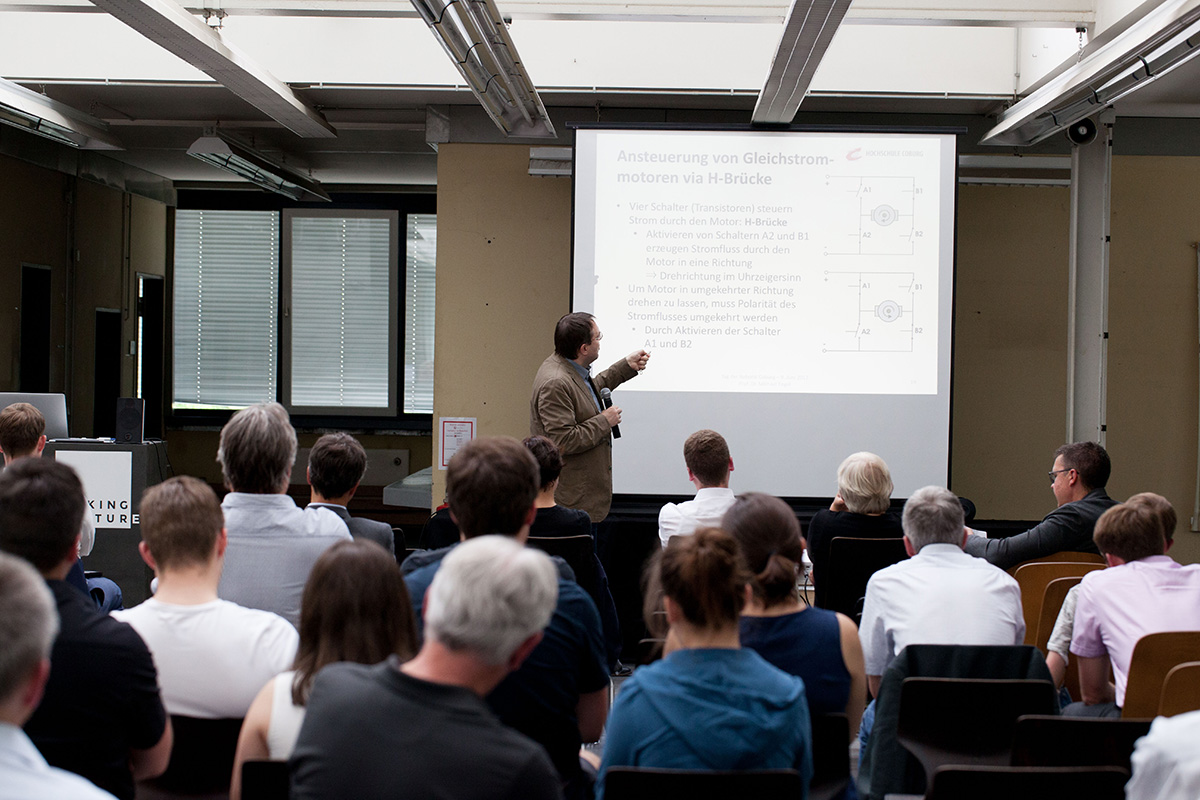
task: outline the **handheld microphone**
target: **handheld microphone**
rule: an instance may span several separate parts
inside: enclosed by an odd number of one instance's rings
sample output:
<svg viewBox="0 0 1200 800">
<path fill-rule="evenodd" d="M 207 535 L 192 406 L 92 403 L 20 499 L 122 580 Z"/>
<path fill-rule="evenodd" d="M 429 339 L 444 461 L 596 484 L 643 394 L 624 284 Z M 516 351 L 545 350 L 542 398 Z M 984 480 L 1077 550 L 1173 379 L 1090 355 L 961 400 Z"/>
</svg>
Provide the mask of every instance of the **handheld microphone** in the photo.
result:
<svg viewBox="0 0 1200 800">
<path fill-rule="evenodd" d="M 600 390 L 600 396 L 602 404 L 605 409 L 612 407 L 613 403 L 611 397 L 611 390 L 606 387 Z M 619 425 L 614 425 L 611 427 L 613 438 L 620 438 L 621 434 L 619 429 Z"/>
</svg>

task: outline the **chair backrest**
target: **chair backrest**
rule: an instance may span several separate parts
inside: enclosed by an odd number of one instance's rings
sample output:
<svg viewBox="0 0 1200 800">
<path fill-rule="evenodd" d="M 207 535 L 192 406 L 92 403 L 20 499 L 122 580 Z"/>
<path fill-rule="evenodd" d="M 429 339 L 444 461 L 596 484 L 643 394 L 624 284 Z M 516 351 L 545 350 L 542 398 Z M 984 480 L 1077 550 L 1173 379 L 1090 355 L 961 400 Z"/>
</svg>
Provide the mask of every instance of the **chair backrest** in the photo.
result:
<svg viewBox="0 0 1200 800">
<path fill-rule="evenodd" d="M 1175 666 L 1168 672 L 1163 684 L 1158 712 L 1159 715 L 1168 717 L 1189 711 L 1200 710 L 1200 661 L 1189 661 Z"/>
<path fill-rule="evenodd" d="M 1036 644 L 1039 618 L 1047 584 L 1057 578 L 1076 576 L 1081 577 L 1091 571 L 1104 568 L 1103 564 L 1075 562 L 1034 562 L 1020 565 L 1014 570 L 1013 575 L 1020 588 L 1022 605 L 1026 627 L 1025 644 Z"/>
<path fill-rule="evenodd" d="M 1050 634 L 1054 633 L 1054 625 L 1058 620 L 1058 615 L 1062 610 L 1063 603 L 1067 598 L 1067 592 L 1071 591 L 1071 587 L 1078 586 L 1083 579 L 1083 575 L 1072 575 L 1065 578 L 1056 578 L 1046 584 L 1046 592 L 1042 596 L 1042 610 L 1037 623 L 1037 638 L 1032 644 L 1045 655 L 1050 655 L 1047 647 L 1050 643 Z"/>
<path fill-rule="evenodd" d="M 1148 634 L 1139 639 L 1135 646 L 1131 657 L 1122 714 L 1122 718 L 1151 718 L 1157 715 L 1164 682 L 1171 668 L 1185 662 L 1200 661 L 1200 631 L 1177 631 Z"/>
<path fill-rule="evenodd" d="M 1150 720 L 1131 720 L 1065 717 L 1054 715 L 1029 715 L 1018 718 L 1014 732 L 1011 765 L 1025 767 L 1112 766 L 1131 771 L 1130 760 L 1136 740 L 1149 733 Z"/>
<path fill-rule="evenodd" d="M 850 733 L 848 716 L 843 713 L 826 713 L 811 715 L 812 737 L 812 749 L 814 772 L 809 788 L 809 800 L 829 800 L 841 796 L 850 779 L 850 760 L 849 745 Z"/>
<path fill-rule="evenodd" d="M 897 735 L 899 742 L 920 761 L 928 781 L 939 767 L 946 765 L 1009 765 L 1016 718 L 1024 714 L 1053 714 L 1058 708 L 1054 687 L 1049 681 L 1025 679 L 972 679 L 929 677 L 910 677 L 902 682 Z"/>
<path fill-rule="evenodd" d="M 243 720 L 239 718 L 205 719 L 172 714 L 173 744 L 168 767 L 162 775 L 146 783 L 160 793 L 185 795 L 221 792 L 227 792 L 231 781 L 236 746 Z"/>
<path fill-rule="evenodd" d="M 290 792 L 290 775 L 287 761 L 259 760 L 248 760 L 243 762 L 241 780 L 241 800 L 289 800 Z"/>
<path fill-rule="evenodd" d="M 668 797 L 705 797 L 754 798 L 761 800 L 798 797 L 805 791 L 799 772 L 791 769 L 744 771 L 706 771 L 653 769 L 626 767 L 612 767 L 605 774 L 605 797 L 611 800 L 661 800 Z"/>
<path fill-rule="evenodd" d="M 1070 551 L 1060 551 L 1052 554 L 1025 561 L 1009 569 L 1010 575 L 1019 567 L 1029 563 L 1062 562 L 1092 563 L 1106 565 L 1104 557 L 1097 553 Z"/>
<path fill-rule="evenodd" d="M 825 601 L 825 608 L 842 613 L 857 621 L 859 611 L 858 602 L 865 594 L 867 584 L 871 576 L 879 570 L 908 558 L 903 538 L 886 538 L 880 539 L 845 537 L 836 537 L 831 540 L 829 563 L 825 574 L 820 575 Z"/>
<path fill-rule="evenodd" d="M 1129 772 L 1116 767 L 962 767 L 945 767 L 936 773 L 924 800 L 1012 800 L 1019 797 L 1042 798 L 1087 798 L 1091 800 L 1125 800 L 1124 787 L 1129 778 Z"/>
<path fill-rule="evenodd" d="M 553 556 L 557 556 L 565 560 L 574 572 L 578 585 L 592 597 L 598 589 L 596 585 L 596 569 L 594 564 L 595 552 L 595 545 L 591 536 L 587 534 L 580 535 L 561 537 L 528 537 L 527 544 Z"/>
</svg>

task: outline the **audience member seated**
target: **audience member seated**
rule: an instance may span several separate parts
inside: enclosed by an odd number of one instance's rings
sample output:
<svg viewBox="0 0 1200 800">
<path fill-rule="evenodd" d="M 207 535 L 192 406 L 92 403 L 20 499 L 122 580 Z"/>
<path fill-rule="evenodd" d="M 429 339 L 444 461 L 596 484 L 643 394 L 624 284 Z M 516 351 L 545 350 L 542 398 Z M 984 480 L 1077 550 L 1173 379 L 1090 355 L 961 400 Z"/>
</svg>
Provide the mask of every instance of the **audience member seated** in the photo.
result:
<svg viewBox="0 0 1200 800">
<path fill-rule="evenodd" d="M 472 800 L 519 798 L 533 800 L 561 798 L 559 779 L 542 746 L 500 723 L 481 699 L 536 649 L 555 607 L 556 569 L 546 555 L 503 536 L 482 536 L 460 545 L 445 557 L 430 586 L 426 607 L 424 645 L 414 659 L 403 663 L 395 656 L 376 666 L 336 663 L 322 669 L 313 685 L 306 716 L 291 762 L 293 799 L 298 800 L 340 800 L 351 795 L 359 800 L 438 797 Z"/>
<path fill-rule="evenodd" d="M 1082 702 L 1073 703 L 1063 710 L 1066 715 L 1112 717 L 1120 716 L 1134 646 L 1140 637 L 1157 632 L 1195 630 L 1200 627 L 1200 565 L 1182 566 L 1165 554 L 1171 542 L 1166 535 L 1168 529 L 1173 532 L 1176 514 L 1164 497 L 1144 492 L 1105 512 L 1096 523 L 1094 539 L 1109 568 L 1087 574 L 1079 586 L 1070 651 L 1079 658 L 1079 674 Z M 1109 682 L 1110 667 L 1116 686 Z"/>
<path fill-rule="evenodd" d="M 1023 562 L 1063 551 L 1097 552 L 1092 536 L 1093 529 L 1099 516 L 1117 503 L 1104 492 L 1111 472 L 1111 464 L 1108 454 L 1102 446 L 1092 441 L 1061 445 L 1055 452 L 1055 459 L 1049 475 L 1053 492 L 1058 505 L 1042 522 L 1024 533 L 1001 539 L 988 539 L 985 534 L 976 531 L 963 548 L 968 554 L 982 558 L 1003 569 L 1008 569 Z"/>
<path fill-rule="evenodd" d="M 619 766 L 699 770 L 742 770 L 796 768 L 806 789 L 812 775 L 810 718 L 803 681 L 774 667 L 752 650 L 739 648 L 738 624 L 752 581 L 735 539 L 717 528 L 703 528 L 688 536 L 676 537 L 651 561 L 649 584 L 661 588 L 668 625 L 666 657 L 638 670 L 623 685 L 616 699 L 606 737 L 597 798 L 603 798 L 605 770 Z"/>
<path fill-rule="evenodd" d="M 890 497 L 894 487 L 887 464 L 878 456 L 869 452 L 858 452 L 847 457 L 839 466 L 837 474 L 838 491 L 829 509 L 817 511 L 809 524 L 807 541 L 808 555 L 813 566 L 812 573 L 815 606 L 826 608 L 826 593 L 829 585 L 828 570 L 831 540 L 836 537 L 871 538 L 900 538 L 903 534 L 899 513 L 890 510 Z"/>
<path fill-rule="evenodd" d="M 545 636 L 529 657 L 487 696 L 487 702 L 503 722 L 543 745 L 563 780 L 567 798 L 589 796 L 591 783 L 580 764 L 579 751 L 582 741 L 596 741 L 602 733 L 608 707 L 609 678 L 601 623 L 593 600 L 577 585 L 569 568 L 561 559 L 552 559 L 559 571 L 557 603 Z M 524 543 L 536 514 L 535 501 L 540 479 L 536 458 L 518 441 L 507 437 L 485 437 L 469 442 L 450 459 L 447 475 L 448 506 L 465 540 L 497 532 Z M 424 595 L 447 554 L 454 552 L 460 544 L 439 550 L 414 553 L 402 566 L 421 629 Z"/>
<path fill-rule="evenodd" d="M 42 574 L 55 598 L 61 627 L 51 653 L 52 668 L 41 704 L 26 723 L 25 731 L 49 764 L 81 775 L 122 800 L 134 797 L 134 780 L 161 775 L 168 763 L 172 742 L 171 730 L 159 693 L 156 669 L 148 648 L 132 627 L 99 612 L 90 598 L 62 580 L 77 559 L 80 526 L 85 506 L 83 487 L 71 468 L 55 460 L 26 458 L 10 465 L 0 475 L 0 549 L 25 559 Z"/>
<path fill-rule="evenodd" d="M 112 613 L 114 618 L 131 624 L 149 647 L 159 672 L 163 700 L 169 714 L 206 719 L 243 718 L 263 682 L 287 668 L 294 659 L 298 642 L 297 630 L 275 613 L 242 607 L 216 596 L 227 542 L 220 503 L 209 485 L 195 478 L 179 476 L 147 489 L 139 506 L 143 540 L 138 547 L 143 559 L 154 571 L 158 580 L 156 595 L 132 609 Z"/>
<path fill-rule="evenodd" d="M 307 478 L 311 491 L 310 507 L 326 508 L 341 518 L 354 539 L 374 541 L 395 556 L 394 531 L 387 523 L 360 517 L 352 517 L 347 508 L 349 502 L 354 496 L 367 469 L 367 457 L 364 449 L 357 439 L 347 433 L 334 433 L 321 436 L 310 451 L 307 469 Z"/>
<path fill-rule="evenodd" d="M 1126 785 L 1126 800 L 1194 800 L 1200 796 L 1200 710 L 1170 717 L 1159 717 L 1154 720 L 1148 735 L 1138 740 L 1132 758 L 1132 778 Z"/>
<path fill-rule="evenodd" d="M 4 408 L 0 413 L 0 447 L 6 467 L 18 458 L 41 457 L 46 443 L 44 416 L 39 409 L 29 403 L 15 403 Z M 118 585 L 111 580 L 103 577 L 86 578 L 82 564 L 78 559 L 65 578 L 66 582 L 92 597 L 98 608 L 107 613 L 123 607 L 122 593 Z M 84 557 L 90 554 L 95 540 L 95 531 L 90 515 L 85 511 L 80 531 L 81 537 L 79 556 Z"/>
<path fill-rule="evenodd" d="M 535 502 L 537 512 L 528 535 L 532 537 L 562 537 L 592 535 L 592 527 L 588 514 L 581 510 L 567 508 L 556 503 L 554 495 L 564 463 L 558 448 L 546 437 L 531 436 L 522 441 L 539 463 L 540 487 Z M 593 540 L 592 568 L 593 576 L 592 584 L 597 589 L 591 596 L 600 614 L 604 633 L 608 666 L 612 669 L 616 667 L 621 651 L 621 633 L 614 601 L 609 590 L 607 577 L 595 549 Z"/>
<path fill-rule="evenodd" d="M 300 602 L 306 580 L 316 559 L 333 543 L 351 538 L 345 523 L 333 512 L 322 507 L 300 509 L 287 493 L 297 448 L 296 435 L 285 409 L 277 403 L 255 404 L 236 413 L 222 429 L 217 457 L 221 465 L 228 493 L 222 503 L 228 537 L 226 561 L 219 587 L 219 597 L 242 606 L 275 612 L 296 626 L 299 620 Z"/>
<path fill-rule="evenodd" d="M 49 655 L 58 624 L 54 598 L 40 575 L 27 563 L 16 557 L 0 554 L 0 604 L 6 616 L 0 627 L 0 713 L 0 797 L 16 800 L 51 798 L 58 800 L 113 800 L 113 796 L 75 774 L 50 766 L 21 729 L 37 706 L 50 673 Z"/>
<path fill-rule="evenodd" d="M 1074 629 L 1074 619 L 1079 590 L 1078 583 L 1067 592 L 1048 641 L 1046 661 L 1058 688 L 1062 689 L 1069 664 L 1069 651 Z M 1177 523 L 1177 515 L 1172 505 L 1162 496 L 1151 493 L 1141 493 L 1130 498 L 1129 502 L 1147 504 L 1160 518 L 1162 524 L 1165 543 L 1164 553 L 1173 545 L 1173 536 Z"/>
<path fill-rule="evenodd" d="M 721 527 L 737 540 L 752 575 L 753 594 L 743 609 L 739 624 L 740 646 L 756 651 L 771 664 L 803 679 L 810 713 L 846 713 L 852 734 L 857 731 L 866 700 L 866 685 L 862 650 L 855 623 L 842 614 L 801 604 L 797 584 L 805 544 L 797 518 L 790 507 L 780 499 L 766 494 L 746 493 L 739 496 L 722 521 Z"/>
<path fill-rule="evenodd" d="M 1002 570 L 981 559 L 969 556 L 961 550 L 968 534 L 964 526 L 964 510 L 956 495 L 941 487 L 928 486 L 915 491 L 904 506 L 902 517 L 905 546 L 910 558 L 875 573 L 869 581 L 859 634 L 863 649 L 868 685 L 873 696 L 878 694 L 881 677 L 894 657 L 909 644 L 1022 645 L 1025 628 L 1019 588 L 1015 580 Z M 874 718 L 874 700 L 864 714 L 859 739 L 865 746 Z"/>
<path fill-rule="evenodd" d="M 687 536 L 699 529 L 719 525 L 725 513 L 733 503 L 733 491 L 729 487 L 729 473 L 733 471 L 733 459 L 729 454 L 729 445 L 725 443 L 725 438 L 715 431 L 704 430 L 693 433 L 683 444 L 683 462 L 687 467 L 688 480 L 696 487 L 696 498 L 682 503 L 667 503 L 658 513 L 658 536 L 664 548 L 673 536 Z"/>
<path fill-rule="evenodd" d="M 235 762 L 231 800 L 238 800 L 241 794 L 241 765 L 248 759 L 288 760 L 292 753 L 305 715 L 309 694 L 317 673 L 330 663 L 343 662 L 373 665 L 393 656 L 402 664 L 416 653 L 416 635 L 411 601 L 394 558 L 372 542 L 341 542 L 328 549 L 315 563 L 302 600 L 298 651 L 293 668 L 269 680 L 254 700 L 243 724 Z"/>
</svg>

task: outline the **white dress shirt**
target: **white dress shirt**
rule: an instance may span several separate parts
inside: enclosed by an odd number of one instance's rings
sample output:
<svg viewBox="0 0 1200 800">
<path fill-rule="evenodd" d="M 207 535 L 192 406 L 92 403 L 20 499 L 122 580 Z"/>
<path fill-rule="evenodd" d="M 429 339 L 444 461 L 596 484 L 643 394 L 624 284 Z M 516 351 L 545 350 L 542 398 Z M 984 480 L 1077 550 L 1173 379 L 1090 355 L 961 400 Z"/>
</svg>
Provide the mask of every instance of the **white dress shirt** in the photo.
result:
<svg viewBox="0 0 1200 800">
<path fill-rule="evenodd" d="M 913 557 L 876 572 L 868 582 L 865 604 L 859 633 L 864 653 L 867 675 L 880 676 L 897 653 L 909 644 L 1018 645 L 1024 641 L 1025 629 L 1019 588 L 1015 580 L 1002 570 L 982 559 L 966 554 L 956 544 L 929 544 Z"/>
<path fill-rule="evenodd" d="M 0 800 L 108 800 L 116 800 L 111 794 L 100 789 L 86 779 L 67 771 L 49 766 L 41 754 L 21 729 L 8 723 L 0 722 Z"/>
<path fill-rule="evenodd" d="M 1126 800 L 1194 800 L 1200 796 L 1200 710 L 1169 717 L 1159 717 L 1154 720 L 1148 735 L 1138 740 L 1131 758 L 1132 778 L 1126 785 Z"/>
<path fill-rule="evenodd" d="M 670 503 L 663 506 L 658 517 L 659 534 L 662 546 L 665 547 L 672 536 L 693 534 L 699 527 L 718 527 L 725 513 L 733 503 L 735 498 L 733 491 L 726 487 L 699 488 L 694 499 L 677 504 Z"/>
</svg>

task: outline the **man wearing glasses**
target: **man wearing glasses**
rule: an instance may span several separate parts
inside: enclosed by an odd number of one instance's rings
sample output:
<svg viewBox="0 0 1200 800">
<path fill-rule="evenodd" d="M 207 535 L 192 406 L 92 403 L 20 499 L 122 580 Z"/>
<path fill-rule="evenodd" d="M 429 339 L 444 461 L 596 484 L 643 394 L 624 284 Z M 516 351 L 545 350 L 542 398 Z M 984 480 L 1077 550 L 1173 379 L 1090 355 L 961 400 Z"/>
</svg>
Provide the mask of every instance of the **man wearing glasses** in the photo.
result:
<svg viewBox="0 0 1200 800">
<path fill-rule="evenodd" d="M 979 531 L 969 538 L 964 549 L 968 554 L 983 558 L 1002 569 L 1007 569 L 1026 561 L 1062 551 L 1099 553 L 1092 538 L 1095 522 L 1107 509 L 1118 504 L 1105 493 L 1105 487 L 1111 472 L 1111 461 L 1103 447 L 1093 441 L 1061 445 L 1056 451 L 1054 463 L 1049 475 L 1058 507 L 1040 523 L 1024 533 L 1001 539 L 988 539 Z"/>
</svg>

